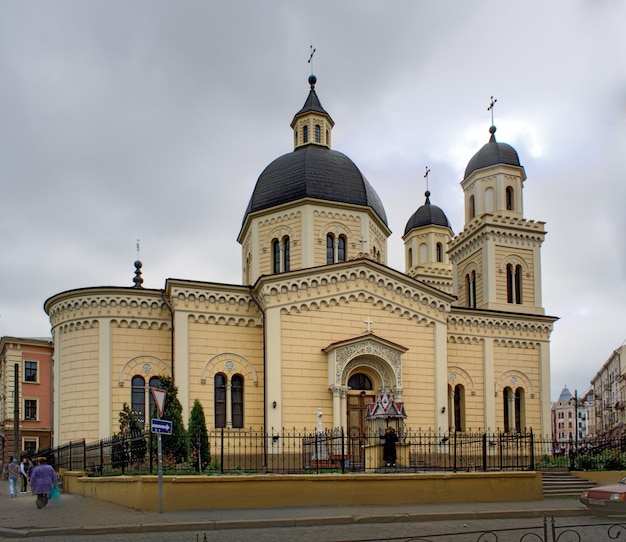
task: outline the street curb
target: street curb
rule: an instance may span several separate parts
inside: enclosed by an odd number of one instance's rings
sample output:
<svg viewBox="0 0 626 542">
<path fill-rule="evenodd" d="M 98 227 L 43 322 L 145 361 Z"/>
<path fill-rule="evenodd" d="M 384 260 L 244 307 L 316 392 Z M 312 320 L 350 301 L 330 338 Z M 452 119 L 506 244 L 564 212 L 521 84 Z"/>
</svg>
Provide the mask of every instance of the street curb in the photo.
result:
<svg viewBox="0 0 626 542">
<path fill-rule="evenodd" d="M 574 508 L 562 509 L 490 511 L 472 512 L 411 513 L 317 517 L 238 520 L 215 520 L 203 522 L 181 523 L 155 523 L 89 527 L 75 526 L 35 529 L 20 529 L 0 528 L 0 538 L 19 538 L 53 536 L 58 535 L 70 536 L 112 534 L 145 533 L 187 531 L 202 531 L 316 526 L 386 523 L 439 521 L 454 520 L 502 519 L 521 518 L 589 516 L 593 515 L 588 509 Z"/>
</svg>

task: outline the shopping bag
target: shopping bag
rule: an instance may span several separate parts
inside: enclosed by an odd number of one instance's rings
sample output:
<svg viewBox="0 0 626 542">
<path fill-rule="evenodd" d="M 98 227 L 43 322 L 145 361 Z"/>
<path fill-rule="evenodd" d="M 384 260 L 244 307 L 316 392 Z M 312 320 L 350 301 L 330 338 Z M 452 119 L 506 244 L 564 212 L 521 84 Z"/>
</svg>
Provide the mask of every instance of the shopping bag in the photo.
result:
<svg viewBox="0 0 626 542">
<path fill-rule="evenodd" d="M 49 495 L 49 499 L 60 499 L 61 495 L 59 487 L 55 485 L 52 488 Z"/>
</svg>

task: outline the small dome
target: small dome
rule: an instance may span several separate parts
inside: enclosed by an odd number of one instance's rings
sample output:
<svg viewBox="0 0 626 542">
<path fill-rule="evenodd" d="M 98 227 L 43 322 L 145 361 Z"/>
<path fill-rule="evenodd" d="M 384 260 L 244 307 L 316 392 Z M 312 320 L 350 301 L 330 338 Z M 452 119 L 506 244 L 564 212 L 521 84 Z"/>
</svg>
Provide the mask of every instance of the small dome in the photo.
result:
<svg viewBox="0 0 626 542">
<path fill-rule="evenodd" d="M 414 229 L 433 225 L 446 227 L 452 230 L 450 223 L 442 209 L 437 206 L 431 204 L 429 198 L 430 192 L 426 190 L 425 197 L 426 197 L 425 204 L 418 208 L 416 212 L 411 217 L 405 226 L 404 236 Z"/>
<path fill-rule="evenodd" d="M 250 213 L 306 198 L 365 206 L 370 207 L 387 226 L 387 218 L 383 205 L 378 195 L 351 159 L 339 152 L 323 147 L 311 145 L 299 148 L 276 159 L 268 165 L 258 178 L 244 217 L 244 222 Z"/>
<path fill-rule="evenodd" d="M 505 143 L 498 143 L 495 138 L 496 127 L 492 126 L 490 129 L 491 136 L 489 142 L 482 147 L 470 160 L 465 170 L 464 179 L 468 178 L 474 171 L 495 165 L 502 164 L 511 165 L 521 167 L 518 155 L 515 149 L 511 146 Z"/>
<path fill-rule="evenodd" d="M 571 393 L 567 387 L 564 387 L 561 393 L 557 402 L 562 403 L 566 403 L 570 401 L 573 397 Z"/>
</svg>

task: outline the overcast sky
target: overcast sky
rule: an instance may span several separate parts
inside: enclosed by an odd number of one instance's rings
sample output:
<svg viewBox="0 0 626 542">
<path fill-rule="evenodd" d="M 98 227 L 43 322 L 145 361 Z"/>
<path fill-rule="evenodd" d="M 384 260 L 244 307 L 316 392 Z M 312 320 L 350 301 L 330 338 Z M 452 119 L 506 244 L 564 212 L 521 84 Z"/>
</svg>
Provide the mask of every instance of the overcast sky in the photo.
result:
<svg viewBox="0 0 626 542">
<path fill-rule="evenodd" d="M 424 170 L 430 167 L 431 202 L 445 210 L 456 234 L 463 228 L 463 195 L 460 185 L 467 162 L 489 139 L 489 97 L 495 96 L 496 138 L 515 146 L 527 175 L 524 193 L 524 217 L 546 222 L 547 237 L 542 249 L 543 301 L 547 314 L 559 317 L 552 336 L 552 401 L 565 385 L 583 395 L 594 375 L 626 337 L 626 2 L 618 0 L 505 1 L 266 1 L 0 0 L 0 230 L 3 234 L 0 267 L 0 336 L 49 337 L 51 328 L 42 307 L 45 299 L 64 290 L 94 286 L 131 286 L 138 238 L 146 288 L 163 288 L 167 277 L 241 284 L 241 252 L 236 239 L 248 200 L 260 172 L 275 158 L 293 149 L 290 122 L 307 98 L 310 44 L 317 49 L 313 62 L 319 100 L 335 121 L 333 148 L 351 157 L 381 197 L 393 232 L 389 242 L 389 266 L 404 271 L 402 234 L 409 217 L 424 201 Z"/>
</svg>

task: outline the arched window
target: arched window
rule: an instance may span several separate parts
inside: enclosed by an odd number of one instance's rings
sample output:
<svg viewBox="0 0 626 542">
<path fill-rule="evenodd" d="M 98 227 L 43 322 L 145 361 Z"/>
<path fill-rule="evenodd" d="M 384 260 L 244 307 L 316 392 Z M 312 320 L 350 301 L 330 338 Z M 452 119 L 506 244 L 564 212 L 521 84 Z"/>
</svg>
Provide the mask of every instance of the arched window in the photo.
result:
<svg viewBox="0 0 626 542">
<path fill-rule="evenodd" d="M 151 391 L 149 391 L 148 396 L 149 405 L 148 414 L 151 420 L 152 416 L 153 418 L 153 413 L 156 413 L 156 406 L 155 402 L 154 397 Z M 161 382 L 159 377 L 151 377 L 149 380 L 149 387 L 154 388 L 161 389 Z"/>
<path fill-rule="evenodd" d="M 273 266 L 273 272 L 276 273 L 280 272 L 280 244 L 277 238 L 272 241 Z"/>
<path fill-rule="evenodd" d="M 330 137 L 329 132 L 330 131 L 326 130 L 326 139 L 325 141 L 326 145 L 330 145 Z"/>
<path fill-rule="evenodd" d="M 507 278 L 507 302 L 509 303 L 522 304 L 522 268 L 519 264 L 514 267 L 512 264 L 507 264 L 506 270 Z"/>
<path fill-rule="evenodd" d="M 506 387 L 503 391 L 503 399 L 504 431 L 508 432 L 512 430 L 512 422 L 511 418 L 512 410 L 515 406 L 511 404 L 513 401 L 513 393 L 511 387 Z"/>
<path fill-rule="evenodd" d="M 296 129 L 294 132 L 294 146 L 297 146 L 298 144 L 298 132 Z"/>
<path fill-rule="evenodd" d="M 476 216 L 475 201 L 474 197 L 472 194 L 469 199 L 469 211 L 470 219 L 474 218 Z"/>
<path fill-rule="evenodd" d="M 373 390 L 372 382 L 369 377 L 362 373 L 354 373 L 350 378 L 348 382 L 348 387 L 354 390 Z"/>
<path fill-rule="evenodd" d="M 438 242 L 436 245 L 436 261 L 440 263 L 443 262 L 443 244 Z"/>
<path fill-rule="evenodd" d="M 505 191 L 506 207 L 507 210 L 513 210 L 513 201 L 514 191 L 512 187 L 508 186 Z"/>
<path fill-rule="evenodd" d="M 454 423 L 455 431 L 465 431 L 464 415 L 465 413 L 465 391 L 463 385 L 457 384 L 454 389 Z"/>
<path fill-rule="evenodd" d="M 342 262 L 346 260 L 346 237 L 342 235 L 340 235 L 338 239 L 337 256 L 337 260 L 338 262 Z"/>
<path fill-rule="evenodd" d="M 283 252 L 284 256 L 283 269 L 285 271 L 289 271 L 290 269 L 290 239 L 287 235 L 283 239 Z"/>
<path fill-rule="evenodd" d="M 525 425 L 525 394 L 523 388 L 517 388 L 515 392 L 515 429 L 517 432 L 521 432 Z"/>
<path fill-rule="evenodd" d="M 412 248 L 409 248 L 408 251 L 408 261 L 409 267 L 412 267 L 413 265 L 413 253 Z"/>
<path fill-rule="evenodd" d="M 335 263 L 334 254 L 334 239 L 333 235 L 329 233 L 326 237 L 326 254 L 327 264 L 330 264 Z"/>
<path fill-rule="evenodd" d="M 470 308 L 476 308 L 476 273 L 473 269 L 471 272 L 466 275 L 466 283 L 467 305 Z"/>
<path fill-rule="evenodd" d="M 219 373 L 214 376 L 214 421 L 216 429 L 226 427 L 226 378 L 224 374 Z"/>
<path fill-rule="evenodd" d="M 321 141 L 321 129 L 320 125 L 315 125 L 315 141 L 316 143 L 320 143 Z"/>
<path fill-rule="evenodd" d="M 243 428 L 244 424 L 243 420 L 244 418 L 244 385 L 243 376 L 236 374 L 232 377 L 231 384 L 231 394 L 232 416 L 232 428 Z"/>
<path fill-rule="evenodd" d="M 136 375 L 132 377 L 131 384 L 131 413 L 135 416 L 136 420 L 142 424 L 145 424 L 145 380 L 142 376 Z"/>
<path fill-rule="evenodd" d="M 303 142 L 306 143 L 308 142 L 308 126 L 306 125 L 304 126 L 303 127 Z"/>
</svg>

